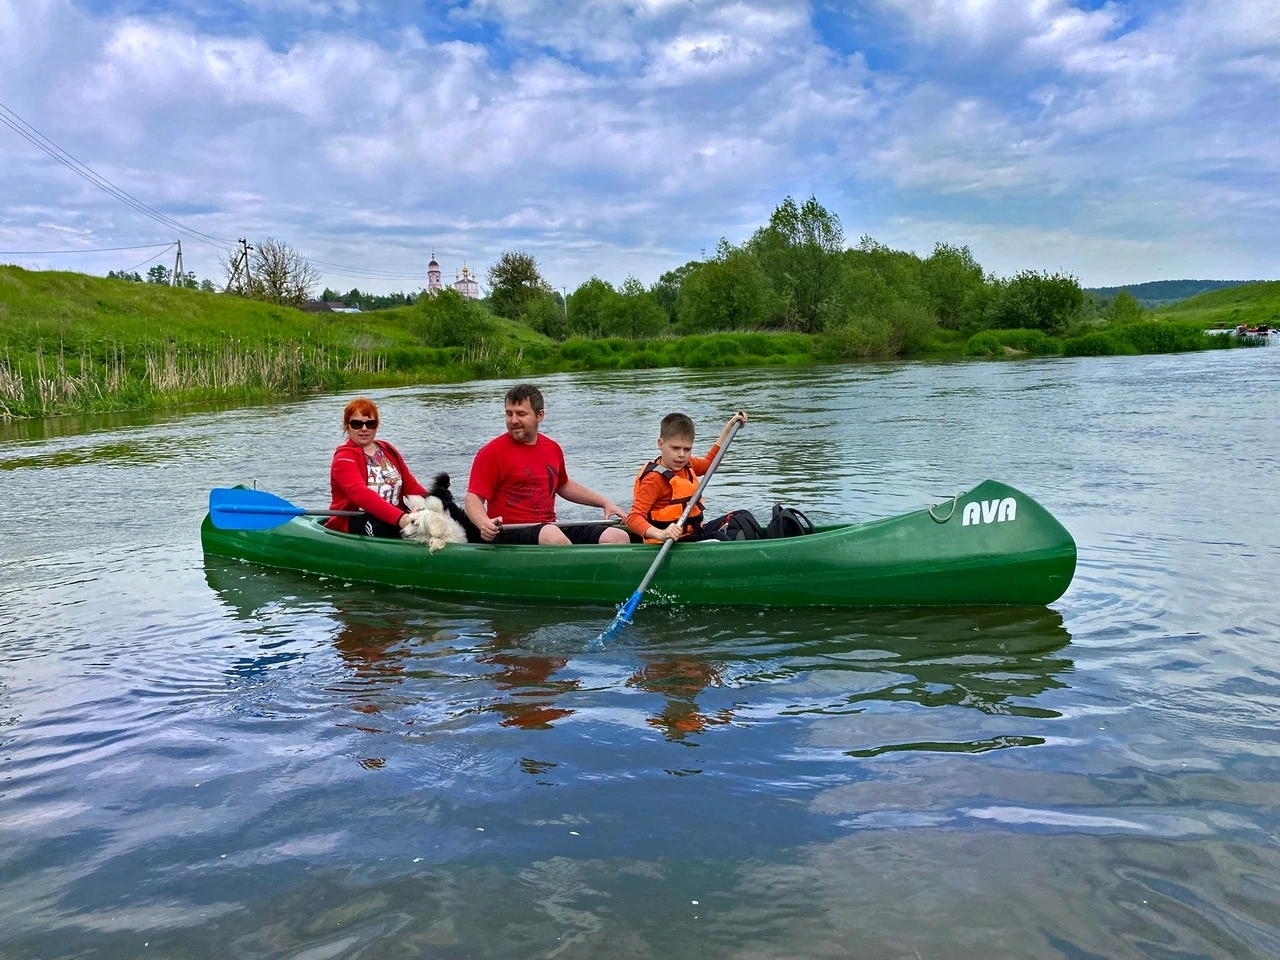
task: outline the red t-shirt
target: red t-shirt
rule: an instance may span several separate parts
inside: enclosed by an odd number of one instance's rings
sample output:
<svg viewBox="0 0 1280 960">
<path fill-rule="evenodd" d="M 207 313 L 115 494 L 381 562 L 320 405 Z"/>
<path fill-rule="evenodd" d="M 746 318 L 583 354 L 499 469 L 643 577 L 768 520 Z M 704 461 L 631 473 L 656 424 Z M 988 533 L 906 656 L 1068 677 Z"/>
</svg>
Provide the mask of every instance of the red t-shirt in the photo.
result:
<svg viewBox="0 0 1280 960">
<path fill-rule="evenodd" d="M 504 433 L 482 447 L 473 461 L 468 483 L 468 491 L 486 501 L 487 514 L 491 517 L 502 517 L 505 523 L 551 523 L 556 521 L 555 504 L 556 493 L 568 480 L 562 449 L 556 442 L 538 433 L 536 444 L 522 444 Z"/>
</svg>

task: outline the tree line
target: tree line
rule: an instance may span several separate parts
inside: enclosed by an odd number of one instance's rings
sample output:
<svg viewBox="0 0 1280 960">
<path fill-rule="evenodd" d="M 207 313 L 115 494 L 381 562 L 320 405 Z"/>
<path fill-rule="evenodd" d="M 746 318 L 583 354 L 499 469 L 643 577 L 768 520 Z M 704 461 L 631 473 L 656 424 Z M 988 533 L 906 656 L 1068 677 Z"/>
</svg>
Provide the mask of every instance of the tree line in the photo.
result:
<svg viewBox="0 0 1280 960">
<path fill-rule="evenodd" d="M 758 330 L 792 331 L 823 336 L 840 356 L 887 355 L 922 351 L 944 330 L 953 338 L 991 329 L 1030 329 L 1058 338 L 1098 318 L 1124 323 L 1143 318 L 1143 310 L 1132 296 L 1123 292 L 1107 303 L 1086 295 L 1075 276 L 1058 272 L 1022 271 L 1008 278 L 985 271 L 967 247 L 938 242 L 929 256 L 893 249 L 865 235 L 854 245 L 847 245 L 840 219 L 811 196 L 801 204 L 788 196 L 746 241 L 736 245 L 722 238 L 710 258 L 690 261 L 666 273 L 648 288 L 632 275 L 617 287 L 595 275 L 562 300 L 542 277 L 535 259 L 525 251 L 508 251 L 488 272 L 490 310 L 500 316 L 521 322 L 555 339 L 617 337 L 638 339 L 663 335 Z"/>
<path fill-rule="evenodd" d="M 1101 319 L 1121 323 L 1143 319 L 1146 311 L 1128 291 L 1103 299 L 1085 292 L 1074 275 L 1026 270 L 1005 278 L 984 270 L 967 246 L 938 242 L 927 256 L 891 248 L 865 235 L 850 246 L 838 217 L 812 196 L 800 204 L 787 196 L 759 229 L 738 245 L 721 238 L 712 257 L 689 261 L 667 272 L 650 286 L 629 275 L 618 287 L 594 275 L 565 298 L 551 287 L 531 253 L 509 249 L 487 270 L 488 296 L 477 304 L 447 288 L 432 297 L 419 292 L 373 295 L 354 288 L 345 294 L 325 288 L 321 296 L 369 310 L 414 306 L 419 312 L 417 322 L 437 345 L 469 345 L 493 330 L 495 316 L 519 322 L 555 340 L 616 337 L 640 340 L 662 336 L 738 331 L 788 331 L 821 336 L 829 351 L 838 356 L 873 356 L 922 352 L 940 339 L 952 341 L 988 330 L 1034 330 L 1057 339 Z M 298 306 L 313 294 L 319 272 L 289 244 L 269 237 L 249 248 L 248 260 L 233 249 L 222 263 L 230 291 L 253 299 Z M 169 268 L 157 266 L 148 271 L 147 282 L 171 283 Z M 196 286 L 194 274 L 188 274 L 179 285 Z M 108 275 L 140 281 L 137 273 Z M 197 286 L 214 289 L 207 279 Z"/>
</svg>

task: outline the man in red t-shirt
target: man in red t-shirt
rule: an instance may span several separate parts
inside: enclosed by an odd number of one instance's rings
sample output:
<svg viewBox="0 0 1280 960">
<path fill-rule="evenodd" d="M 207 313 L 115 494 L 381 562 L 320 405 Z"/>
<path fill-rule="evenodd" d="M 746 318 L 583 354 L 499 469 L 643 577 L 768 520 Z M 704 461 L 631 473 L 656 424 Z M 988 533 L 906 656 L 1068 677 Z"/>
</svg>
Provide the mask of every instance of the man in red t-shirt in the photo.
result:
<svg viewBox="0 0 1280 960">
<path fill-rule="evenodd" d="M 548 545 L 589 544 L 597 543 L 620 544 L 631 542 L 626 530 L 604 523 L 556 527 L 555 500 L 557 495 L 572 502 L 602 508 L 606 520 L 614 516 L 621 519 L 626 515 L 611 500 L 568 478 L 561 446 L 537 431 L 545 415 L 543 396 L 532 384 L 519 384 L 507 392 L 505 399 L 506 433 L 487 443 L 477 454 L 472 464 L 464 508 L 486 542 Z M 532 526 L 503 530 L 503 524 L 530 524 Z"/>
</svg>

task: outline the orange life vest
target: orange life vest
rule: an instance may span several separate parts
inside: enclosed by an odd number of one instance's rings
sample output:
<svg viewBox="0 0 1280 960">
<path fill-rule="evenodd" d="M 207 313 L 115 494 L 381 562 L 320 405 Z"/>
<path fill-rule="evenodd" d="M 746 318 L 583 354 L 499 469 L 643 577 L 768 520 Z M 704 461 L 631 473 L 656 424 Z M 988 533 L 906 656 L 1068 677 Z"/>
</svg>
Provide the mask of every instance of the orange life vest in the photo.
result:
<svg viewBox="0 0 1280 960">
<path fill-rule="evenodd" d="M 662 507 L 652 506 L 645 517 L 652 526 L 664 528 L 677 521 L 697 490 L 698 478 L 687 464 L 681 471 L 670 470 L 662 466 L 660 458 L 646 464 L 637 476 L 637 484 L 649 473 L 656 472 L 667 481 L 670 488 L 670 502 Z M 702 504 L 697 502 L 690 511 L 687 519 L 685 533 L 698 528 L 701 524 Z"/>
</svg>

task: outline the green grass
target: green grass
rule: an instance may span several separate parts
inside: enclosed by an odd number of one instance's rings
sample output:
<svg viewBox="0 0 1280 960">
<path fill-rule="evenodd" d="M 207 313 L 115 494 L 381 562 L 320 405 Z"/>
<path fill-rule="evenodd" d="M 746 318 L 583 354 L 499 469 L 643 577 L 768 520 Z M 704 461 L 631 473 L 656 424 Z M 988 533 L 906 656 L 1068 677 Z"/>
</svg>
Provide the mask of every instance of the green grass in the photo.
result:
<svg viewBox="0 0 1280 960">
<path fill-rule="evenodd" d="M 359 314 L 313 314 L 224 295 L 57 272 L 37 272 L 0 265 L 0 419 L 67 413 L 147 408 L 213 400 L 233 400 L 412 383 L 456 381 L 485 377 L 529 377 L 552 372 L 671 367 L 712 368 L 808 364 L 837 357 L 828 337 L 778 332 L 729 332 L 643 340 L 609 339 L 556 342 L 516 322 L 494 318 L 484 338 L 465 347 L 434 344 L 422 311 L 412 306 Z M 926 339 L 923 356 L 995 356 L 1041 354 L 1087 355 L 1168 352 L 1231 345 L 1228 338 L 1206 338 L 1201 331 L 1209 327 L 1280 322 L 1280 281 L 1213 291 L 1157 313 L 1167 321 L 1094 328 L 1081 337 L 1058 341 L 1033 330 L 988 330 L 970 337 L 939 329 Z"/>
<path fill-rule="evenodd" d="M 1268 281 L 1212 291 L 1195 296 L 1181 302 L 1155 311 L 1157 318 L 1184 321 L 1195 324 L 1202 329 L 1233 328 L 1242 323 L 1252 326 L 1263 324 L 1280 327 L 1280 281 Z"/>
</svg>

